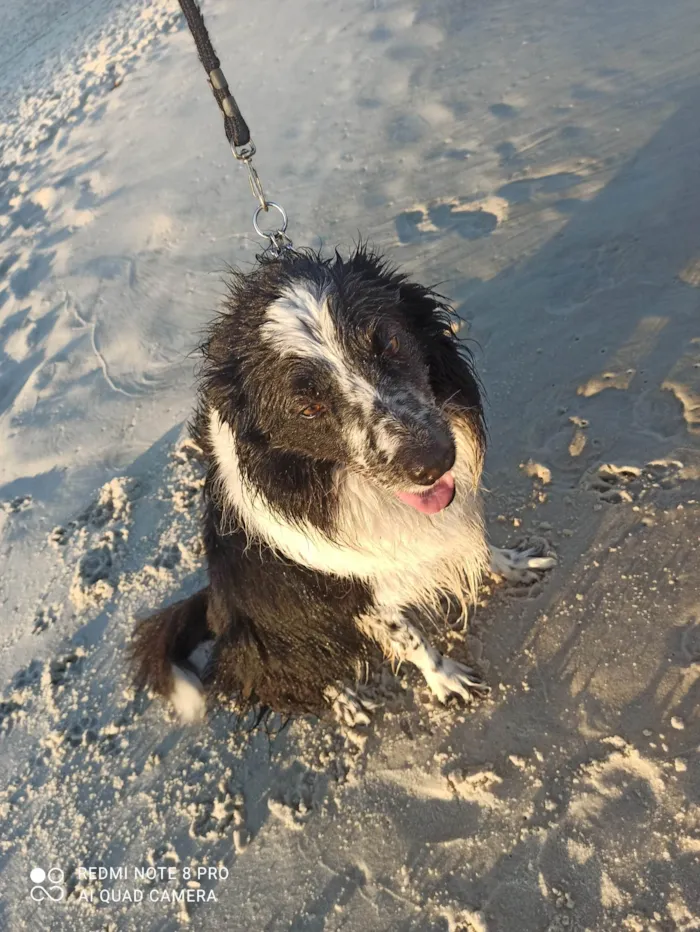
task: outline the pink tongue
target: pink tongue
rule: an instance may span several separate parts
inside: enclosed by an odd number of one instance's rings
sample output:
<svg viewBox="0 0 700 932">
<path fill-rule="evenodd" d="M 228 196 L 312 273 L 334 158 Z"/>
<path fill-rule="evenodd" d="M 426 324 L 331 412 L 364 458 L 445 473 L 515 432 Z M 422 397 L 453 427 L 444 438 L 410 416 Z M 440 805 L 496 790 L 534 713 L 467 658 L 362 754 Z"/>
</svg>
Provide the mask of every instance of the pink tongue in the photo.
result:
<svg viewBox="0 0 700 932">
<path fill-rule="evenodd" d="M 441 511 L 449 505 L 454 497 L 455 483 L 452 475 L 449 471 L 423 493 L 411 493 L 407 492 L 397 493 L 399 500 L 425 514 L 435 514 Z"/>
</svg>

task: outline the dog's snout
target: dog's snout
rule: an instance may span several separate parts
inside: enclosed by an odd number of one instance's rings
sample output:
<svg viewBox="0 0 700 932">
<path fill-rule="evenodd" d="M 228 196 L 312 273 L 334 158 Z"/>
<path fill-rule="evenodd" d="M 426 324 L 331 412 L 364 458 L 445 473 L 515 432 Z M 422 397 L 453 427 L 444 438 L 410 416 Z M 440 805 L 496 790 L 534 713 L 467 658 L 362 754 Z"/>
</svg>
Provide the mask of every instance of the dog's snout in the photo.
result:
<svg viewBox="0 0 700 932">
<path fill-rule="evenodd" d="M 421 485 L 430 486 L 451 469 L 455 461 L 455 447 L 452 439 L 446 432 L 444 436 L 435 437 L 431 443 L 418 449 L 412 449 L 404 458 L 403 466 L 407 474 L 414 483 Z"/>
</svg>

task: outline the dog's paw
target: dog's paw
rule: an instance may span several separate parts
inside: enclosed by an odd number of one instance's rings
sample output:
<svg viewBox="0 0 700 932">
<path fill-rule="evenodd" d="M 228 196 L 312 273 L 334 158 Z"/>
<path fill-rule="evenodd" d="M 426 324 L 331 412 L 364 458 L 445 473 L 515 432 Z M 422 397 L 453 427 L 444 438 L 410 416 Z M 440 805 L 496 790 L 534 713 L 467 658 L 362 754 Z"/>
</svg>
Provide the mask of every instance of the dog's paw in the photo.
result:
<svg viewBox="0 0 700 932">
<path fill-rule="evenodd" d="M 326 692 L 326 696 L 329 702 L 334 718 L 342 725 L 351 728 L 369 725 L 371 720 L 370 715 L 371 710 L 375 708 L 375 704 L 366 700 L 361 700 L 355 691 L 348 686 L 342 687 L 330 687 Z"/>
<path fill-rule="evenodd" d="M 444 704 L 453 696 L 457 696 L 470 704 L 474 698 L 484 698 L 490 694 L 490 688 L 473 669 L 450 658 L 441 656 L 434 669 L 424 674 L 428 686 L 435 697 Z"/>
<path fill-rule="evenodd" d="M 504 548 L 490 547 L 490 573 L 512 585 L 531 585 L 541 579 L 543 573 L 554 567 L 557 563 L 557 559 L 548 550 L 546 542 L 526 542 L 514 548 Z"/>
</svg>

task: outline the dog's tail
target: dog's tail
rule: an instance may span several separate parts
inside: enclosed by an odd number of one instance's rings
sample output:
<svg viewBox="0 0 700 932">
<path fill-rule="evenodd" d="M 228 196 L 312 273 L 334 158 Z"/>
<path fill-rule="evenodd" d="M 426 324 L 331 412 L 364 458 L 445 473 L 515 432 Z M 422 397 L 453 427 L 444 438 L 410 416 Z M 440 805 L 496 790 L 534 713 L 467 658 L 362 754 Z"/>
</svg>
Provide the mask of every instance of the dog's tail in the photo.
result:
<svg viewBox="0 0 700 932">
<path fill-rule="evenodd" d="M 137 622 L 130 650 L 135 685 L 140 688 L 149 688 L 170 700 L 183 721 L 194 721 L 203 717 L 205 710 L 204 692 L 202 682 L 190 657 L 197 647 L 212 636 L 207 624 L 208 589 L 204 588 L 193 595 Z"/>
</svg>

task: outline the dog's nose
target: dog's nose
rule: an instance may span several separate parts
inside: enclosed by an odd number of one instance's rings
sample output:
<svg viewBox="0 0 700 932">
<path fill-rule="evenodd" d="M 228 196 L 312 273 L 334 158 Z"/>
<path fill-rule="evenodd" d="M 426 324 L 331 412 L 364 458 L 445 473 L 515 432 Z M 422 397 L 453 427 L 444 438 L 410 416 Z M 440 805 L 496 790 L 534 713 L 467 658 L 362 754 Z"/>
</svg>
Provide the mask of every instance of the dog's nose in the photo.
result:
<svg viewBox="0 0 700 932">
<path fill-rule="evenodd" d="M 416 483 L 423 485 L 432 485 L 447 471 L 435 466 L 424 466 L 420 465 L 409 471 L 412 477 Z"/>
<path fill-rule="evenodd" d="M 444 437 L 430 447 L 411 457 L 406 463 L 406 472 L 416 484 L 428 486 L 433 484 L 453 467 L 455 459 L 455 447 L 451 437 Z"/>
</svg>

